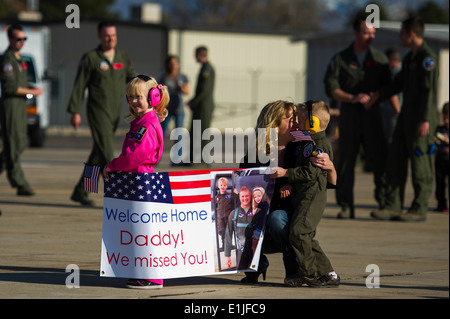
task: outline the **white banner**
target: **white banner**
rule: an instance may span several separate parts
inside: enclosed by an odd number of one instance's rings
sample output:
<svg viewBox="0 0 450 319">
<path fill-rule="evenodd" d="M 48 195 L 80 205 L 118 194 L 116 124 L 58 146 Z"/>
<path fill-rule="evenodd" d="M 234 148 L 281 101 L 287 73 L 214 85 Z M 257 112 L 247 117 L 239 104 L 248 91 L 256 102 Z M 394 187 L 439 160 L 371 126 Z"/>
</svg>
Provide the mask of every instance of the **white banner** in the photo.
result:
<svg viewBox="0 0 450 319">
<path fill-rule="evenodd" d="M 101 275 L 112 277 L 155 279 L 209 275 L 226 272 L 255 271 L 257 269 L 265 221 L 273 188 L 273 181 L 265 174 L 263 169 L 224 171 L 209 170 L 161 173 L 135 173 L 115 172 L 105 182 L 101 263 Z M 249 206 L 248 193 L 251 201 L 260 200 L 261 189 L 266 193 L 265 200 Z M 222 192 L 218 184 L 222 184 Z M 223 184 L 227 184 L 224 192 Z"/>
</svg>

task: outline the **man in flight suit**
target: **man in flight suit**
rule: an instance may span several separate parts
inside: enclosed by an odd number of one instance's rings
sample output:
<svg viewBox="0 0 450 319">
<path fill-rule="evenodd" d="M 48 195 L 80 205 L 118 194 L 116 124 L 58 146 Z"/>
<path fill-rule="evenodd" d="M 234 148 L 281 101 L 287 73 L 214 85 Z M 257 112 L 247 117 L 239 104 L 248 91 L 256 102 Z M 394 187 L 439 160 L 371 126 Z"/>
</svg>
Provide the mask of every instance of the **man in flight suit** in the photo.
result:
<svg viewBox="0 0 450 319">
<path fill-rule="evenodd" d="M 387 171 L 388 193 L 385 209 L 372 212 L 371 216 L 376 219 L 410 221 L 425 221 L 428 208 L 428 201 L 433 189 L 433 164 L 435 147 L 433 139 L 437 124 L 437 99 L 438 73 L 437 59 L 436 55 L 423 39 L 424 29 L 424 24 L 421 19 L 415 17 L 402 21 L 401 36 L 402 45 L 411 49 L 402 61 L 402 71 L 395 76 L 392 86 L 384 87 L 374 94 L 371 102 L 403 92 L 403 105 L 394 130 L 392 141 L 389 151 L 388 167 Z M 411 174 L 414 192 L 414 199 L 406 214 L 402 214 L 402 205 L 403 191 L 407 177 L 408 159 L 411 159 Z"/>
<path fill-rule="evenodd" d="M 87 103 L 87 117 L 93 139 L 93 148 L 86 163 L 103 167 L 114 158 L 114 136 L 119 123 L 122 99 L 125 91 L 125 85 L 135 74 L 134 67 L 129 57 L 124 51 L 116 49 L 117 39 L 116 27 L 113 23 L 101 22 L 98 26 L 98 37 L 101 43 L 97 48 L 84 54 L 80 62 L 72 93 L 67 110 L 71 115 L 71 124 L 76 130 L 82 122 L 80 114 L 85 88 L 89 89 L 89 95 Z M 95 203 L 88 198 L 88 194 L 83 188 L 83 175 L 74 189 L 71 199 L 86 206 L 91 206 Z"/>
<path fill-rule="evenodd" d="M 387 151 L 387 143 L 383 138 L 383 121 L 380 107 L 377 103 L 368 109 L 369 93 L 378 90 L 381 86 L 391 82 L 391 76 L 387 57 L 381 52 L 373 48 L 371 44 L 375 36 L 375 28 L 366 22 L 364 18 L 358 17 L 353 25 L 355 41 L 348 47 L 333 57 L 327 69 L 324 81 L 327 95 L 334 100 L 341 102 L 341 107 L 339 119 L 339 158 L 337 164 L 338 179 L 336 193 L 337 204 L 342 208 L 337 217 L 342 218 L 354 218 L 354 195 L 353 191 L 355 174 L 354 173 L 357 156 L 362 142 L 366 158 L 373 168 L 375 188 L 375 198 L 380 209 L 384 207 L 385 187 L 385 174 Z"/>
<path fill-rule="evenodd" d="M 2 90 L 2 94 L 0 102 L 0 116 L 3 144 L 3 150 L 0 156 L 0 174 L 6 169 L 9 182 L 12 187 L 17 188 L 17 195 L 23 195 L 27 196 L 34 195 L 34 191 L 29 185 L 24 175 L 20 162 L 20 157 L 26 146 L 27 140 L 27 125 L 26 102 L 26 95 L 30 94 L 37 96 L 42 93 L 42 89 L 30 85 L 27 80 L 27 64 L 22 58 L 19 52 L 23 47 L 27 38 L 23 29 L 20 25 L 15 24 L 9 27 L 7 33 L 9 42 L 9 46 L 3 55 L 0 65 L 0 78 Z"/>
<path fill-rule="evenodd" d="M 213 94 L 215 81 L 215 73 L 214 69 L 208 60 L 208 51 L 206 47 L 201 46 L 196 48 L 195 55 L 197 61 L 202 65 L 198 76 L 196 89 L 194 98 L 188 102 L 188 106 L 192 109 L 192 120 L 201 120 L 200 140 L 204 130 L 210 127 L 213 112 L 215 107 Z M 190 133 L 191 143 L 190 147 L 191 149 L 191 160 L 193 157 L 194 152 L 200 155 L 202 150 L 199 150 L 193 149 L 193 143 L 194 122 L 192 122 Z M 202 149 L 206 145 L 208 141 L 204 140 L 201 140 Z"/>
<path fill-rule="evenodd" d="M 253 220 L 252 203 L 252 195 L 250 189 L 246 186 L 242 186 L 239 191 L 240 206 L 232 210 L 229 214 L 228 221 L 226 226 L 224 248 L 225 262 L 228 268 L 231 268 L 231 254 L 233 239 L 233 232 L 234 234 L 234 240 L 236 244 L 236 263 L 238 267 L 245 245 L 245 232 L 248 225 Z"/>
</svg>

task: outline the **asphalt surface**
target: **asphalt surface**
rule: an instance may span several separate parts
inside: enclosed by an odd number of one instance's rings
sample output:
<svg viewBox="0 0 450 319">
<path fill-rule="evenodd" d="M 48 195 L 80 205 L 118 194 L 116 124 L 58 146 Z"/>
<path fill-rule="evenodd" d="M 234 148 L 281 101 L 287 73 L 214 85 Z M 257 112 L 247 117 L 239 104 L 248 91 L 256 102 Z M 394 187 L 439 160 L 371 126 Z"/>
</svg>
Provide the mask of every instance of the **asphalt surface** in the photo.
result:
<svg viewBox="0 0 450 319">
<path fill-rule="evenodd" d="M 125 279 L 99 277 L 102 223 L 102 195 L 96 193 L 92 197 L 96 203 L 95 208 L 85 208 L 69 200 L 74 185 L 80 176 L 91 147 L 90 137 L 86 134 L 60 133 L 50 135 L 44 148 L 29 148 L 23 153 L 22 162 L 27 178 L 36 192 L 36 196 L 28 197 L 16 196 L 15 190 L 10 188 L 4 172 L 0 178 L 0 298 L 5 299 L 140 299 L 148 300 L 179 299 L 175 313 L 192 310 L 209 299 L 212 304 L 219 301 L 225 305 L 218 311 L 225 315 L 238 314 L 239 309 L 228 309 L 229 301 L 237 300 L 261 307 L 267 304 L 273 311 L 279 302 L 320 299 L 423 299 L 449 299 L 449 215 L 432 211 L 436 204 L 434 197 L 430 199 L 430 209 L 426 222 L 412 223 L 377 221 L 370 218 L 370 211 L 376 208 L 373 193 L 372 175 L 358 170 L 356 177 L 355 194 L 357 207 L 355 220 L 339 220 L 335 218 L 338 209 L 333 191 L 328 192 L 328 204 L 323 218 L 318 228 L 317 237 L 341 279 L 341 285 L 335 289 L 290 288 L 283 286 L 284 272 L 281 254 L 268 255 L 270 263 L 266 280 L 254 285 L 240 284 L 241 274 L 183 278 L 164 280 L 164 289 L 152 290 L 132 290 L 124 287 Z M 71 272 L 65 269 L 75 264 L 80 270 L 80 288 L 67 288 L 66 281 Z M 167 144 L 165 154 L 157 169 L 162 172 L 174 169 L 169 164 Z M 233 164 L 213 164 L 211 168 L 225 168 L 238 167 Z M 413 191 L 408 183 L 406 198 L 406 203 L 410 203 Z M 120 150 L 122 137 L 118 135 L 116 151 Z M 372 279 L 377 268 L 380 276 Z M 252 313 L 257 313 L 258 309 L 254 307 Z M 195 308 L 183 308 L 191 305 Z"/>
</svg>

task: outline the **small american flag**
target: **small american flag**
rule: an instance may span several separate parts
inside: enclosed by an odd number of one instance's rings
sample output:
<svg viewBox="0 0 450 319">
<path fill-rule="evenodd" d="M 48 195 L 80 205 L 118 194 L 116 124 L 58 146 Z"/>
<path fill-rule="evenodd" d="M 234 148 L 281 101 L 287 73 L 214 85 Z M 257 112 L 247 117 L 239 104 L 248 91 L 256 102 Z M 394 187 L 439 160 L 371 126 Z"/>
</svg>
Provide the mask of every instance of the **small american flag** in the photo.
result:
<svg viewBox="0 0 450 319">
<path fill-rule="evenodd" d="M 111 173 L 109 178 L 105 178 L 104 196 L 117 199 L 147 202 L 155 202 L 171 204 L 181 204 L 207 202 L 211 201 L 211 178 L 209 170 L 200 170 L 196 171 L 192 171 L 153 173 L 133 173 L 120 171 Z"/>
<path fill-rule="evenodd" d="M 83 186 L 84 190 L 90 192 L 94 193 L 98 193 L 98 184 L 99 176 L 101 168 L 98 166 L 87 164 L 85 164 L 85 167 L 83 177 Z"/>
<path fill-rule="evenodd" d="M 310 141 L 314 142 L 314 141 L 311 136 L 309 132 L 307 131 L 303 131 L 299 130 L 297 131 L 292 131 L 290 132 L 293 137 L 294 137 L 296 141 Z"/>
</svg>

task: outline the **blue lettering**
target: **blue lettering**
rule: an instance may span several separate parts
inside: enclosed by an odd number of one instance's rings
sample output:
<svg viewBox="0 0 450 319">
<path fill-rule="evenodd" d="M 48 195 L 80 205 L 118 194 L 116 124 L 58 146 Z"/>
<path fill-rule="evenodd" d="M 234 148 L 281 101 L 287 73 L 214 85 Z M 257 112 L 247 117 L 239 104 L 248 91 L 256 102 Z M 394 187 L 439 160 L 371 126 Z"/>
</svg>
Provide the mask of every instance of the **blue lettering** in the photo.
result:
<svg viewBox="0 0 450 319">
<path fill-rule="evenodd" d="M 138 223 L 139 221 L 139 215 L 136 213 L 132 213 L 130 217 L 131 222 L 134 223 Z M 136 220 L 133 220 L 133 216 L 138 216 Z"/>
<path fill-rule="evenodd" d="M 201 210 L 203 211 L 200 211 L 199 216 L 201 220 L 206 220 L 207 218 L 207 212 L 205 210 Z"/>
<path fill-rule="evenodd" d="M 150 220 L 150 215 L 146 213 L 145 212 L 142 216 L 141 214 L 141 221 L 144 223 L 148 223 Z M 147 217 L 146 221 L 144 221 L 143 217 L 145 217 L 143 216 Z"/>
<path fill-rule="evenodd" d="M 175 210 L 171 210 L 171 221 L 174 222 L 195 221 L 202 220 L 206 220 L 208 215 L 206 211 L 204 210 L 199 211 L 201 212 L 193 211 L 185 211 L 187 212 Z"/>
<path fill-rule="evenodd" d="M 112 208 L 108 214 L 108 210 L 105 206 L 106 215 L 108 220 L 110 220 L 110 219 L 112 215 L 112 219 L 115 220 L 116 220 L 117 210 L 116 208 L 115 212 Z"/>
<path fill-rule="evenodd" d="M 120 212 L 119 214 L 119 218 L 118 216 L 120 222 L 125 222 L 127 221 L 128 223 L 127 216 L 124 212 Z"/>
<path fill-rule="evenodd" d="M 166 212 L 158 213 L 145 213 L 141 214 L 137 213 L 130 213 L 129 209 L 125 212 L 118 212 L 118 209 L 109 208 L 105 207 L 106 218 L 109 220 L 117 221 L 124 223 L 140 223 L 138 222 L 145 223 L 166 223 L 168 219 L 168 215 Z M 178 217 L 172 213 L 172 219 Z"/>
</svg>

